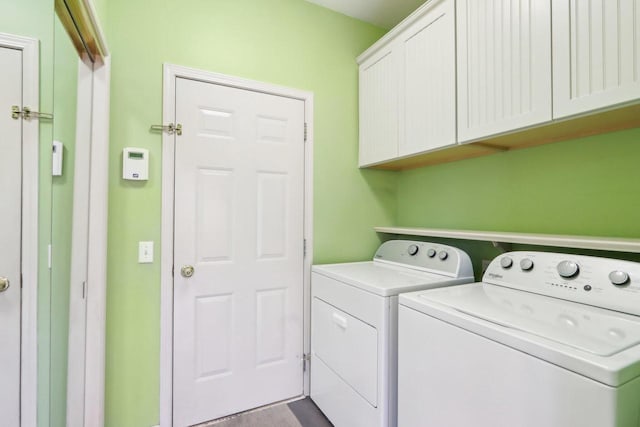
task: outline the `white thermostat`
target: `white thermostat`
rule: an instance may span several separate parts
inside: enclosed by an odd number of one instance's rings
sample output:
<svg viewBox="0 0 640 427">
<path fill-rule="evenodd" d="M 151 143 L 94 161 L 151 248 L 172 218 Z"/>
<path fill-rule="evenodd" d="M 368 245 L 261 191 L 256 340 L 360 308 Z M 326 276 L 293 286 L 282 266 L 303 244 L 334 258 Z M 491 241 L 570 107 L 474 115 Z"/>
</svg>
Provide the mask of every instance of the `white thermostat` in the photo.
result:
<svg viewBox="0 0 640 427">
<path fill-rule="evenodd" d="M 148 180 L 149 158 L 149 152 L 147 149 L 126 147 L 123 151 L 123 179 L 130 180 Z"/>
<path fill-rule="evenodd" d="M 52 176 L 62 176 L 63 166 L 63 154 L 64 148 L 63 143 L 57 140 L 54 140 L 52 150 Z"/>
</svg>

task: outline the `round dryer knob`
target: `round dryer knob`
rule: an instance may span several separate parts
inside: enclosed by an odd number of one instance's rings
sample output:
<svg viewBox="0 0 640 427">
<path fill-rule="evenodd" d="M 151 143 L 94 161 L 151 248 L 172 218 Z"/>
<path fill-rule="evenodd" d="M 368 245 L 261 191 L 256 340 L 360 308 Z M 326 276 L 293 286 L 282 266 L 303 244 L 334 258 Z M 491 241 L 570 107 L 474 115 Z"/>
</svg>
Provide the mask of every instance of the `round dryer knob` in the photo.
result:
<svg viewBox="0 0 640 427">
<path fill-rule="evenodd" d="M 428 257 L 433 258 L 436 256 L 436 250 L 432 248 L 429 248 L 427 252 Z"/>
<path fill-rule="evenodd" d="M 418 253 L 419 249 L 419 248 L 417 245 L 413 244 L 408 247 L 408 251 L 409 255 L 414 256 Z"/>
<path fill-rule="evenodd" d="M 561 262 L 557 265 L 557 270 L 559 275 L 564 278 L 571 278 L 577 276 L 579 272 L 579 265 L 575 262 L 566 260 Z"/>
<path fill-rule="evenodd" d="M 439 259 L 443 261 L 447 259 L 449 255 L 446 251 L 442 250 L 444 251 L 440 251 L 438 254 Z"/>
<path fill-rule="evenodd" d="M 504 257 L 500 259 L 500 264 L 502 268 L 507 269 L 511 268 L 513 264 L 513 260 L 509 257 Z"/>
<path fill-rule="evenodd" d="M 609 279 L 613 285 L 618 286 L 622 286 L 628 283 L 630 278 L 629 277 L 628 273 L 620 271 L 612 271 L 609 275 Z"/>
<path fill-rule="evenodd" d="M 529 258 L 525 258 L 520 261 L 520 268 L 524 271 L 530 271 L 532 270 L 534 266 L 534 262 L 530 259 Z"/>
</svg>

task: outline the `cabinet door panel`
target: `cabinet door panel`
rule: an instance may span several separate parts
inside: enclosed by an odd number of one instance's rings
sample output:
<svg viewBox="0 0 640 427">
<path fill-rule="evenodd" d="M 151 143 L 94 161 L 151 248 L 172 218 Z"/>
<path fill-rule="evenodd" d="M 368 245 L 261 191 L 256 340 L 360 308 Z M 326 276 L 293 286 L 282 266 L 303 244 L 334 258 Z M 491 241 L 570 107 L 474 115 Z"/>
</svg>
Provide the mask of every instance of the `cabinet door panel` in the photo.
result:
<svg viewBox="0 0 640 427">
<path fill-rule="evenodd" d="M 453 0 L 431 0 L 425 16 L 401 35 L 401 51 L 403 73 L 400 108 L 401 125 L 400 130 L 399 155 L 403 156 L 445 147 L 456 144 L 455 55 L 455 12 Z"/>
<path fill-rule="evenodd" d="M 542 123 L 551 120 L 552 95 L 551 80 L 551 0 L 458 0 L 457 7 L 458 109 L 458 138 L 460 142 L 468 142 L 492 135 L 508 132 Z"/>
<path fill-rule="evenodd" d="M 554 118 L 561 118 L 640 99 L 640 0 L 553 0 L 553 58 Z"/>
<path fill-rule="evenodd" d="M 398 79 L 396 53 L 391 46 L 381 51 L 360 66 L 360 127 L 359 165 L 364 166 L 374 164 L 397 157 L 398 153 Z"/>
</svg>

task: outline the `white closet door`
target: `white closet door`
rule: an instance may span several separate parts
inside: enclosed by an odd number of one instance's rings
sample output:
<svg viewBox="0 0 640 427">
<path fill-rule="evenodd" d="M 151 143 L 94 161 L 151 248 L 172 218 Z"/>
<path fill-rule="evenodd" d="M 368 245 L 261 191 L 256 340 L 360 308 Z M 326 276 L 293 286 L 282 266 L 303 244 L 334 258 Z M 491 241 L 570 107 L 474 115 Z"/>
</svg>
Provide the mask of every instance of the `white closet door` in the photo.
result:
<svg viewBox="0 0 640 427">
<path fill-rule="evenodd" d="M 401 35 L 402 83 L 400 110 L 401 123 L 400 132 L 399 155 L 403 156 L 423 152 L 456 144 L 456 99 L 455 17 L 455 2 L 451 0 L 432 0 L 426 10 L 426 15 Z"/>
<path fill-rule="evenodd" d="M 361 167 L 378 163 L 395 158 L 398 154 L 398 76 L 397 51 L 390 45 L 382 49 L 360 66 L 360 128 L 359 163 Z"/>
<path fill-rule="evenodd" d="M 299 100 L 188 79 L 178 78 L 176 82 L 176 122 L 183 124 L 183 135 L 176 138 L 175 169 L 174 382 L 174 427 L 189 426 L 303 394 L 303 257 L 304 181 L 304 102 Z M 181 274 L 182 266 L 194 267 L 193 275 Z"/>
<path fill-rule="evenodd" d="M 640 0 L 553 0 L 553 58 L 554 118 L 561 118 L 615 105 L 640 98 Z"/>
<path fill-rule="evenodd" d="M 458 0 L 457 5 L 458 109 L 458 137 L 460 142 L 468 142 L 492 135 L 508 132 L 542 123 L 551 120 L 552 113 L 551 60 L 551 0 Z"/>
<path fill-rule="evenodd" d="M 20 426 L 21 325 L 21 276 L 22 172 L 22 120 L 12 118 L 10 112 L 11 106 L 22 107 L 22 50 L 0 47 L 0 104 L 2 111 L 0 118 L 0 127 L 2 134 L 0 141 L 0 185 L 2 189 L 2 206 L 0 210 L 0 277 L 9 281 L 8 286 L 0 284 L 0 426 Z"/>
</svg>

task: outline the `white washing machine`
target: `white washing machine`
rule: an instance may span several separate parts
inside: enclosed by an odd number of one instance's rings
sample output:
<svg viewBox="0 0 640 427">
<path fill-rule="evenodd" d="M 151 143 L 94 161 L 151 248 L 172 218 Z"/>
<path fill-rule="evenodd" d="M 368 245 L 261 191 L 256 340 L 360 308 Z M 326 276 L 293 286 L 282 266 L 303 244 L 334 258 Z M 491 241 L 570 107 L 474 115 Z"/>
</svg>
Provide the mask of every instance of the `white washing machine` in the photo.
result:
<svg viewBox="0 0 640 427">
<path fill-rule="evenodd" d="M 313 266 L 312 275 L 311 398 L 336 427 L 395 427 L 397 423 L 397 303 L 398 293 L 473 282 L 473 274 L 471 262 L 467 254 L 458 249 L 445 245 L 421 242 L 395 240 L 384 243 L 376 252 L 373 261 Z"/>
<path fill-rule="evenodd" d="M 400 295 L 399 333 L 399 426 L 404 427 L 425 426 L 470 427 L 640 427 L 640 263 L 575 255 L 533 252 L 511 252 L 494 259 L 484 275 L 483 282 L 442 289 Z"/>
</svg>

